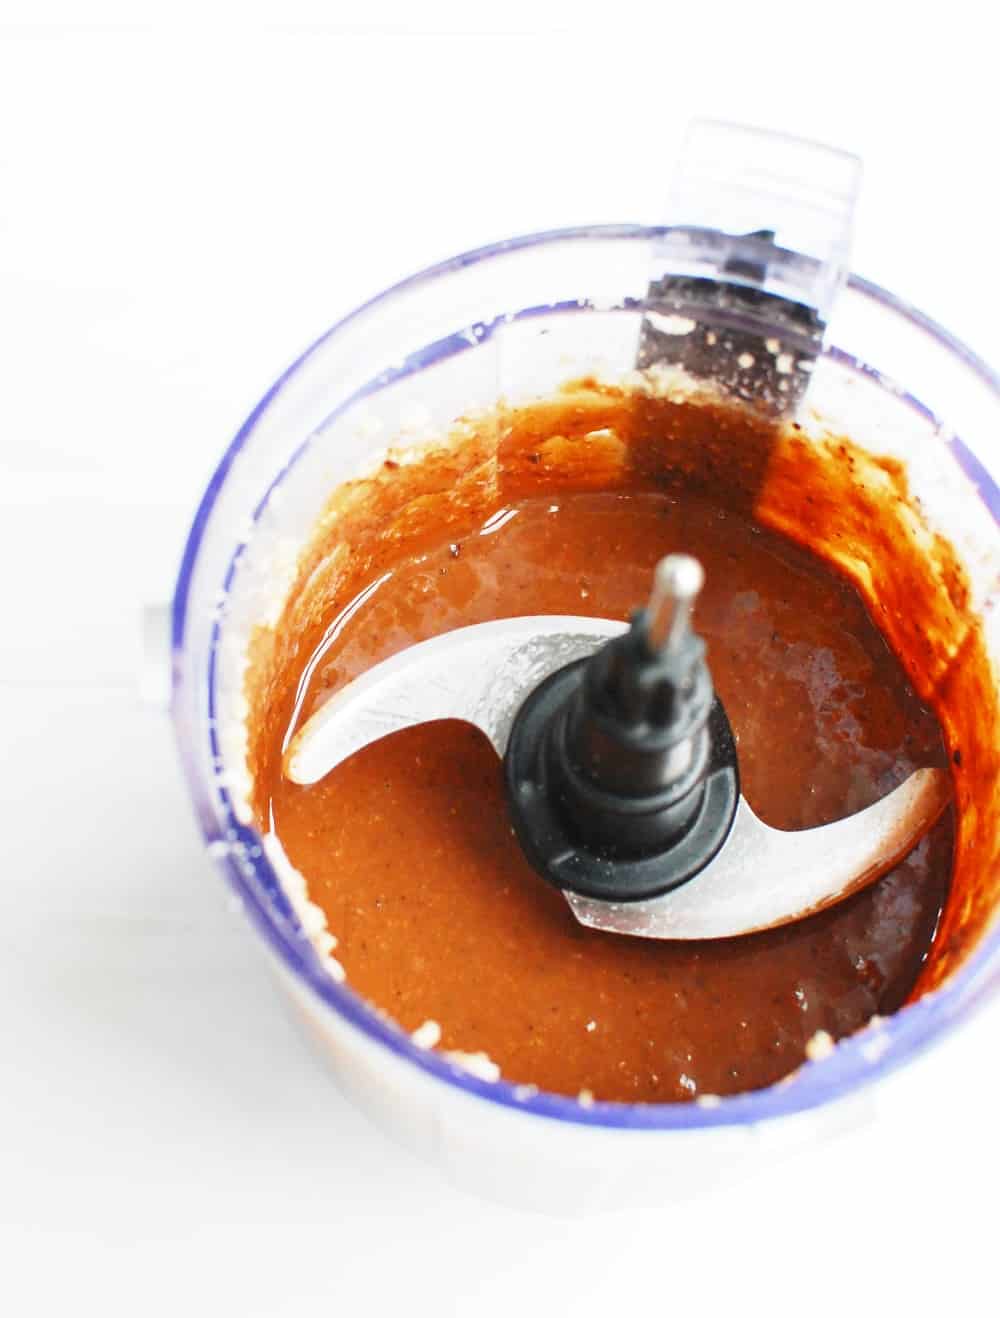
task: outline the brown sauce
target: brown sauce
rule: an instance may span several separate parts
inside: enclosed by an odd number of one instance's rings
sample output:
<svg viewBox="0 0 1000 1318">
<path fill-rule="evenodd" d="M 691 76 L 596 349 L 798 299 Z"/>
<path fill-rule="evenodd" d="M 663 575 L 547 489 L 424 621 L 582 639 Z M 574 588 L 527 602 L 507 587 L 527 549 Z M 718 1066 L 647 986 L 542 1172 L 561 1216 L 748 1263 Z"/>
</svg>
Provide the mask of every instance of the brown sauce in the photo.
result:
<svg viewBox="0 0 1000 1318">
<path fill-rule="evenodd" d="M 281 775 L 281 744 L 331 693 L 379 660 L 423 638 L 492 617 L 568 612 L 623 619 L 646 596 L 654 561 L 674 548 L 697 554 L 708 581 L 696 614 L 715 682 L 738 738 L 743 789 L 755 811 L 778 828 L 806 828 L 863 808 L 922 765 L 947 763 L 942 731 L 846 575 L 790 539 L 809 540 L 792 525 L 769 528 L 768 482 L 787 474 L 774 426 L 744 411 L 629 397 L 585 385 L 564 399 L 508 417 L 501 450 L 471 433 L 461 445 L 339 493 L 305 558 L 277 631 L 261 635 L 250 687 L 257 815 L 273 825 L 327 919 L 351 987 L 409 1031 L 436 1020 L 444 1049 L 487 1052 L 508 1079 L 563 1093 L 590 1090 L 598 1099 L 664 1102 L 758 1088 L 795 1070 L 818 1029 L 840 1038 L 906 1001 L 927 956 L 948 890 L 954 835 L 951 811 L 903 863 L 871 888 L 829 911 L 781 930 L 713 943 L 658 943 L 587 931 L 523 860 L 506 819 L 499 762 L 481 734 L 461 724 L 442 723 L 406 731 L 368 748 L 312 787 L 296 787 Z M 339 627 L 351 600 L 380 577 L 385 579 Z"/>
</svg>

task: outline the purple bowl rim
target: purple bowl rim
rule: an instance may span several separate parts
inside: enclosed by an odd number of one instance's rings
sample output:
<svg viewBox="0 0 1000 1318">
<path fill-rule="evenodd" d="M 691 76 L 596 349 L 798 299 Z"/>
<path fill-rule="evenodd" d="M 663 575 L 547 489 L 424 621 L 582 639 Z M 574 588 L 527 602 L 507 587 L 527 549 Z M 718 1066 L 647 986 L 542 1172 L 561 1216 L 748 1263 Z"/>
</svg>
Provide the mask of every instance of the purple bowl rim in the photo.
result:
<svg viewBox="0 0 1000 1318">
<path fill-rule="evenodd" d="M 795 1073 L 766 1088 L 722 1098 L 716 1106 L 706 1107 L 694 1102 L 653 1104 L 596 1101 L 585 1108 L 577 1099 L 540 1091 L 526 1096 L 524 1086 L 502 1080 L 484 1081 L 455 1066 L 434 1051 L 417 1048 L 403 1030 L 381 1017 L 347 985 L 334 981 L 295 922 L 279 925 L 229 850 L 218 861 L 251 920 L 285 967 L 327 1006 L 373 1041 L 455 1089 L 523 1113 L 580 1125 L 627 1130 L 686 1130 L 752 1124 L 810 1110 L 866 1085 L 918 1056 L 960 1017 L 964 1017 L 986 997 L 998 977 L 987 973 L 1000 953 L 1000 926 L 987 933 L 973 957 L 944 985 L 885 1019 L 876 1031 L 868 1027 L 841 1040 L 828 1059 L 805 1062 Z M 287 367 L 257 403 L 222 456 L 199 502 L 183 551 L 171 609 L 171 643 L 173 662 L 173 713 L 181 760 L 207 845 L 228 841 L 203 777 L 185 743 L 186 731 L 178 710 L 181 685 L 179 654 L 183 647 L 188 599 L 199 548 L 212 511 L 231 467 L 265 411 L 301 367 L 332 338 L 373 307 L 404 291 L 494 257 L 551 243 L 596 240 L 649 241 L 666 234 L 667 226 L 611 224 L 573 227 L 531 233 L 483 246 L 434 264 L 383 290 L 332 325 Z M 958 338 L 912 305 L 870 281 L 851 274 L 847 286 L 905 318 L 949 349 L 1000 398 L 1000 375 Z M 974 478 L 995 519 L 1000 520 L 1000 491 L 979 462 L 958 439 L 951 440 L 957 459 Z"/>
</svg>

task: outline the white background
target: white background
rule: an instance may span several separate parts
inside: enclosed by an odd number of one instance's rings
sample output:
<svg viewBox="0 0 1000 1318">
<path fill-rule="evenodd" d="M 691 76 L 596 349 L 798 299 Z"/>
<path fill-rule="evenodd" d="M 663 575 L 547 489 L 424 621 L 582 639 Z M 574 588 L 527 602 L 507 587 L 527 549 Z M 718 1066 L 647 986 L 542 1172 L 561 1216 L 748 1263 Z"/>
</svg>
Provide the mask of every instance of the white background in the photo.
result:
<svg viewBox="0 0 1000 1318">
<path fill-rule="evenodd" d="M 448 254 L 516 232 L 602 219 L 654 221 L 686 118 L 704 113 L 792 131 L 860 152 L 867 170 L 853 265 L 935 316 L 997 362 L 997 70 L 995 38 L 972 5 L 933 6 L 762 4 L 604 5 L 599 25 L 579 5 L 370 2 L 366 4 L 156 8 L 96 3 L 61 14 L 42 5 L 0 6 L 0 685 L 3 798 L 0 850 L 0 1311 L 11 1314 L 298 1314 L 317 1302 L 331 1313 L 729 1313 L 768 1300 L 773 1312 L 995 1312 L 996 1099 L 998 1007 L 882 1089 L 874 1125 L 692 1204 L 580 1222 L 525 1216 L 466 1197 L 383 1140 L 341 1099 L 285 1021 L 249 933 L 232 914 L 195 834 L 163 716 L 138 705 L 139 606 L 168 596 L 184 533 L 202 484 L 245 413 L 286 362 L 333 320 L 396 278 Z"/>
</svg>

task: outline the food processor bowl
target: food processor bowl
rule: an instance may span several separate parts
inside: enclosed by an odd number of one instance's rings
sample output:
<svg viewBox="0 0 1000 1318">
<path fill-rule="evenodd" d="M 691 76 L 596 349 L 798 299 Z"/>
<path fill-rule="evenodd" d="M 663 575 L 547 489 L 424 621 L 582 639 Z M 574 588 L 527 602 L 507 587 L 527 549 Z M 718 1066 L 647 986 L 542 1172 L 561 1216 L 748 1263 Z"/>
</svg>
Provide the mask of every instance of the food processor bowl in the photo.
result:
<svg viewBox="0 0 1000 1318">
<path fill-rule="evenodd" d="M 172 618 L 172 714 L 187 780 L 209 851 L 235 894 L 304 1026 L 332 1065 L 340 1084 L 375 1121 L 475 1191 L 531 1207 L 581 1212 L 634 1194 L 681 1195 L 735 1175 L 864 1117 L 871 1085 L 924 1050 L 969 1016 L 1000 981 L 1000 932 L 991 916 L 1000 891 L 1000 872 L 984 876 L 979 901 L 990 909 L 931 990 L 772 1087 L 703 1103 L 582 1105 L 577 1100 L 471 1074 L 413 1040 L 332 974 L 304 926 L 302 896 L 277 871 L 247 809 L 245 663 L 252 629 L 275 621 L 305 538 L 334 488 L 377 467 L 389 447 L 406 449 L 446 435 L 459 417 L 501 427 L 496 403 L 551 395 L 569 380 L 590 376 L 626 380 L 634 367 L 652 268 L 670 228 L 621 225 L 577 228 L 520 237 L 461 255 L 403 281 L 344 318 L 295 361 L 262 398 L 220 461 L 195 515 L 177 581 Z M 803 409 L 803 432 L 845 434 L 865 450 L 900 460 L 929 525 L 952 544 L 963 568 L 995 673 L 1000 666 L 1000 489 L 1000 378 L 956 338 L 898 298 L 852 275 L 831 306 L 822 351 L 812 364 Z M 997 834 L 998 796 L 995 783 L 979 801 L 980 827 Z"/>
</svg>

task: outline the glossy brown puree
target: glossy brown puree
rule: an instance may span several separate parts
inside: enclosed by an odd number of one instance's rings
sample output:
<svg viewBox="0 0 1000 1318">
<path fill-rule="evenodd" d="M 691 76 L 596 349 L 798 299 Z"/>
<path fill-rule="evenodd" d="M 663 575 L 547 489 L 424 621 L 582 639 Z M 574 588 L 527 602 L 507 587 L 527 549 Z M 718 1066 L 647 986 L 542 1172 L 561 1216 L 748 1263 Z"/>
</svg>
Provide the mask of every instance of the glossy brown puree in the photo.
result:
<svg viewBox="0 0 1000 1318">
<path fill-rule="evenodd" d="M 488 618 L 529 613 L 580 613 L 623 618 L 647 593 L 651 566 L 662 553 L 681 548 L 701 557 L 708 577 L 695 622 L 708 641 L 712 673 L 738 737 L 744 792 L 763 819 L 782 828 L 808 827 L 854 811 L 883 795 L 915 768 L 947 759 L 939 728 L 845 576 L 770 528 L 769 497 L 789 458 L 771 424 L 736 410 L 631 398 L 585 386 L 561 400 L 507 417 L 497 459 L 496 435 L 471 431 L 458 446 L 340 493 L 308 553 L 279 629 L 262 636 L 250 690 L 256 736 L 251 755 L 261 822 L 269 817 L 338 939 L 337 954 L 354 989 L 410 1031 L 429 1018 L 442 1025 L 442 1048 L 488 1052 L 508 1079 L 567 1094 L 589 1089 L 599 1099 L 671 1101 L 765 1086 L 801 1064 L 807 1040 L 820 1028 L 839 1038 L 905 1001 L 927 954 L 948 886 L 953 839 L 951 813 L 896 871 L 839 907 L 785 929 L 724 942 L 667 945 L 597 933 L 578 927 L 561 898 L 530 871 L 515 845 L 504 809 L 498 761 L 481 735 L 457 723 L 409 730 L 368 749 L 311 788 L 295 787 L 280 774 L 281 743 L 331 692 L 377 661 L 426 636 Z M 358 592 L 383 575 L 387 578 L 341 628 L 337 621 Z M 781 528 L 805 540 L 800 525 Z"/>
</svg>

